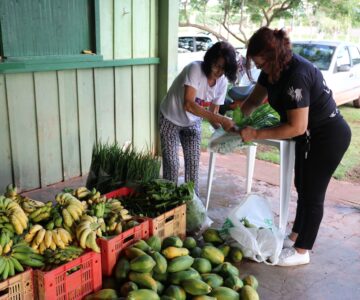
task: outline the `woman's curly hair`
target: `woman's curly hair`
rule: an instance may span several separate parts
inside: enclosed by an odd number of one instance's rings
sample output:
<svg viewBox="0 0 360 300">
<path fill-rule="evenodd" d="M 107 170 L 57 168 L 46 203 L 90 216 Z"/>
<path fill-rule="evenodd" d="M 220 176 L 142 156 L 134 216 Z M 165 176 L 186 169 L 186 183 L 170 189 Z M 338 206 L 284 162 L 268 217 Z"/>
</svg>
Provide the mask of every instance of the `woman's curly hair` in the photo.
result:
<svg viewBox="0 0 360 300">
<path fill-rule="evenodd" d="M 236 52 L 233 46 L 227 42 L 222 41 L 216 43 L 209 49 L 207 51 L 204 57 L 204 60 L 202 64 L 202 69 L 207 77 L 211 74 L 212 65 L 213 66 L 221 56 L 225 62 L 224 74 L 230 82 L 234 82 L 237 78 L 237 67 Z"/>
<path fill-rule="evenodd" d="M 250 71 L 251 65 L 251 60 L 253 57 L 260 56 L 266 61 L 269 66 L 270 70 L 268 76 L 269 82 L 273 83 L 277 81 L 280 77 L 281 72 L 286 69 L 288 64 L 292 57 L 291 43 L 285 31 L 281 29 L 277 30 L 278 29 L 273 30 L 267 27 L 262 27 L 253 34 L 248 43 L 246 58 L 246 71 L 250 79 L 251 77 Z"/>
</svg>

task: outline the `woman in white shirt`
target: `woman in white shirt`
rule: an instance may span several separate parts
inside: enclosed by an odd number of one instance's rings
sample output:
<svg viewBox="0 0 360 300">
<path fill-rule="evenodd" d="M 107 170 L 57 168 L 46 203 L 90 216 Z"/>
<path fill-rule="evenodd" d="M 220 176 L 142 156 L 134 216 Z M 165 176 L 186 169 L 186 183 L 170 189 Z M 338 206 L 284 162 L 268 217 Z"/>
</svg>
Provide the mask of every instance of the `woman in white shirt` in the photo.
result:
<svg viewBox="0 0 360 300">
<path fill-rule="evenodd" d="M 193 181 L 195 186 L 195 193 L 199 195 L 198 178 L 199 163 L 200 157 L 201 131 L 201 121 L 204 117 L 217 129 L 220 125 L 226 130 L 230 130 L 235 126 L 232 120 L 218 114 L 219 106 L 223 104 L 226 96 L 228 81 L 232 82 L 236 81 L 237 69 L 236 53 L 234 48 L 227 42 L 217 42 L 206 52 L 203 62 L 199 61 L 193 62 L 186 66 L 176 78 L 162 102 L 160 108 L 160 116 L 159 121 L 162 156 L 163 160 L 163 178 L 170 180 L 177 183 L 179 166 L 178 147 L 180 141 L 183 150 L 185 163 L 185 182 Z"/>
</svg>

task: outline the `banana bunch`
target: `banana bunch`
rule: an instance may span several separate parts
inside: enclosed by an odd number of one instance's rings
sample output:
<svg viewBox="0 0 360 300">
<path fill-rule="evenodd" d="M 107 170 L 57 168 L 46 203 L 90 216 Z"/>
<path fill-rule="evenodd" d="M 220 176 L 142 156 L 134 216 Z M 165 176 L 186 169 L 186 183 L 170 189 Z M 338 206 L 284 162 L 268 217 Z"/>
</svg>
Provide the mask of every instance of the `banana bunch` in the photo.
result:
<svg viewBox="0 0 360 300">
<path fill-rule="evenodd" d="M 72 195 L 76 197 L 77 199 L 82 200 L 89 198 L 91 194 L 91 191 L 89 190 L 85 187 L 80 187 L 76 189 L 72 192 Z"/>
<path fill-rule="evenodd" d="M 28 219 L 26 215 L 18 203 L 9 198 L 3 197 L 5 196 L 0 196 L 0 215 L 2 215 L 2 221 L 5 222 L 8 220 L 9 224 L 10 222 L 14 228 L 16 233 L 18 234 L 22 234 L 24 230 L 28 227 Z"/>
<path fill-rule="evenodd" d="M 0 240 L 0 255 L 5 255 L 9 253 L 13 244 L 12 235 L 12 234 L 6 231 L 4 231 L 1 233 Z"/>
<path fill-rule="evenodd" d="M 96 252 L 100 253 L 100 249 L 96 242 L 97 236 L 102 237 L 102 229 L 105 230 L 106 225 L 102 218 L 93 217 L 88 215 L 83 215 L 79 223 L 76 228 L 76 236 L 79 243 L 80 247 L 84 249 L 89 248 Z"/>
<path fill-rule="evenodd" d="M 113 216 L 111 215 L 116 215 L 120 216 L 121 220 L 125 221 L 128 220 L 132 219 L 132 216 L 130 215 L 128 210 L 124 208 L 122 204 L 118 199 L 112 198 L 110 200 L 109 198 L 105 204 L 104 217 L 105 218 L 107 218 Z"/>
<path fill-rule="evenodd" d="M 38 209 L 44 207 L 46 203 L 31 199 L 27 197 L 22 197 L 21 195 L 20 203 L 19 203 L 22 208 L 27 215 L 28 213 L 28 215 L 32 213 Z"/>
<path fill-rule="evenodd" d="M 39 224 L 35 224 L 24 237 L 24 241 L 31 245 L 31 248 L 38 252 L 38 253 L 43 254 L 46 249 L 50 249 L 55 250 L 58 248 L 64 249 L 72 242 L 72 238 L 70 233 L 63 228 L 59 228 L 51 230 L 47 230 L 40 225 Z"/>
<path fill-rule="evenodd" d="M 58 248 L 54 250 L 48 249 L 46 249 L 43 255 L 46 263 L 51 269 L 54 265 L 56 266 L 71 261 L 76 258 L 83 254 L 84 250 L 82 248 L 75 246 L 69 246 L 64 249 Z"/>
<path fill-rule="evenodd" d="M 100 203 L 93 204 L 88 206 L 87 213 L 92 216 L 96 216 L 96 217 L 100 218 L 104 217 L 106 204 L 102 202 Z"/>
<path fill-rule="evenodd" d="M 119 215 L 115 214 L 111 214 L 111 216 L 110 214 L 107 220 L 106 218 L 106 226 L 105 230 L 104 235 L 108 236 L 115 235 L 122 233 L 123 229 L 122 221 L 120 217 L 119 219 Z"/>
<path fill-rule="evenodd" d="M 55 228 L 62 228 L 64 224 L 63 223 L 63 219 L 61 211 L 62 210 L 60 205 L 59 204 L 55 204 L 57 205 L 53 206 L 50 212 L 50 218 L 48 222 L 45 226 L 45 227 L 47 230 L 51 230 Z M 68 230 L 68 228 L 66 228 L 64 229 Z"/>
<path fill-rule="evenodd" d="M 56 201 L 61 205 L 62 209 L 62 215 L 64 224 L 70 228 L 76 221 L 80 220 L 80 219 L 83 214 L 85 210 L 85 208 L 81 201 L 80 201 L 70 193 L 61 193 L 57 195 L 56 196 Z"/>
<path fill-rule="evenodd" d="M 51 201 L 49 201 L 44 205 L 36 209 L 31 213 L 28 216 L 32 223 L 38 223 L 45 220 L 49 219 L 51 215 L 52 205 L 53 205 Z"/>
<path fill-rule="evenodd" d="M 106 197 L 101 197 L 101 195 L 99 191 L 97 191 L 94 187 L 91 191 L 89 190 L 85 187 L 79 187 L 72 192 L 73 196 L 80 200 L 84 200 L 88 202 L 88 204 L 94 204 L 104 202 L 106 201 Z"/>
<path fill-rule="evenodd" d="M 12 200 L 16 202 L 18 202 L 20 198 L 20 196 L 17 191 L 17 187 L 11 184 L 10 184 L 6 187 L 4 195 L 6 198 L 10 198 Z"/>
<path fill-rule="evenodd" d="M 32 248 L 22 242 L 18 243 L 19 244 L 12 245 L 11 241 L 11 249 L 5 253 L 8 243 L 5 246 L 0 257 L 0 276 L 2 280 L 6 280 L 9 277 L 13 276 L 17 273 L 24 272 L 24 266 L 35 267 L 44 267 L 44 262 L 43 264 L 44 258 L 40 255 L 36 254 Z"/>
</svg>

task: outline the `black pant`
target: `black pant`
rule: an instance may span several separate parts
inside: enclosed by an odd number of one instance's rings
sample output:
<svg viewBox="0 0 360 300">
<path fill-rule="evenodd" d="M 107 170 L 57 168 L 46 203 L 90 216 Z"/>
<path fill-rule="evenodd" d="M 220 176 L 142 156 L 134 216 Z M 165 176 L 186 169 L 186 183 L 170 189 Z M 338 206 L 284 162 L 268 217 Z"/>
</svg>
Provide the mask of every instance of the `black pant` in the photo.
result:
<svg viewBox="0 0 360 300">
<path fill-rule="evenodd" d="M 298 237 L 295 244 L 295 247 L 306 249 L 312 249 L 314 243 L 318 232 L 323 215 L 324 202 L 326 191 L 332 175 L 339 164 L 350 143 L 351 137 L 351 130 L 341 115 L 337 115 L 325 124 L 318 128 L 310 130 L 310 141 L 308 145 L 305 138 L 300 139 L 296 141 L 295 160 L 295 186 L 297 190 L 298 196 L 296 215 L 295 221 L 293 227 L 293 232 L 298 233 Z M 305 152 L 308 152 L 306 157 Z"/>
</svg>

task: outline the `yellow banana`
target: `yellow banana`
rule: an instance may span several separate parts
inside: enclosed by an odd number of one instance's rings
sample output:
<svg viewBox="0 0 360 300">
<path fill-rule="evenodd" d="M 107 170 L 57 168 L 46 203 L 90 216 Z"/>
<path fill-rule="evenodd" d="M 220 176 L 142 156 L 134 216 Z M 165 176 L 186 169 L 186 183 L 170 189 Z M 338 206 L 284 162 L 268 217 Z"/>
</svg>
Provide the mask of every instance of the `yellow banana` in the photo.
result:
<svg viewBox="0 0 360 300">
<path fill-rule="evenodd" d="M 74 220 L 76 221 L 80 219 L 81 213 L 80 211 L 80 214 L 76 206 L 70 204 L 69 206 L 65 208 L 69 213 L 73 219 Z"/>
<path fill-rule="evenodd" d="M 74 221 L 72 217 L 69 212 L 68 212 L 66 208 L 63 208 L 62 211 L 63 219 L 65 224 L 70 227 L 72 226 Z"/>
<path fill-rule="evenodd" d="M 43 228 L 40 230 L 39 230 L 34 239 L 33 242 L 35 242 L 35 243 L 38 247 L 42 242 L 45 236 L 46 232 L 47 231 Z"/>
<path fill-rule="evenodd" d="M 80 240 L 79 240 L 81 248 L 85 249 L 86 247 L 86 242 L 88 237 L 92 231 L 90 228 L 87 228 L 81 232 Z"/>
<path fill-rule="evenodd" d="M 76 229 L 76 236 L 79 240 L 80 238 L 81 232 L 86 229 L 89 228 L 90 228 L 90 222 L 83 222 L 79 224 Z"/>
<path fill-rule="evenodd" d="M 44 229 L 43 228 L 40 224 L 36 224 L 34 225 L 30 228 L 29 233 L 31 234 L 35 233 L 34 234 L 40 230 L 40 229 Z"/>
<path fill-rule="evenodd" d="M 19 220 L 15 214 L 12 214 L 10 217 L 11 224 L 12 224 L 14 228 L 16 233 L 20 235 L 21 234 L 23 233 L 24 229 L 22 226 L 21 222 Z"/>
<path fill-rule="evenodd" d="M 10 240 L 5 246 L 3 249 L 3 254 L 5 254 L 9 253 L 13 244 L 13 240 Z"/>
<path fill-rule="evenodd" d="M 86 242 L 86 246 L 94 251 L 98 253 L 100 253 L 100 249 L 96 242 L 96 233 L 92 231 L 88 236 Z"/>
<path fill-rule="evenodd" d="M 47 249 L 48 248 L 49 248 L 51 244 L 52 240 L 52 231 L 50 230 L 46 230 L 44 241 L 44 243 Z"/>
<path fill-rule="evenodd" d="M 27 216 L 23 213 L 23 211 L 19 212 L 16 215 L 21 224 L 24 229 L 26 229 L 28 225 L 28 220 Z"/>
<path fill-rule="evenodd" d="M 39 248 L 39 253 L 42 254 L 43 254 L 46 249 L 47 248 L 45 244 L 45 240 L 43 240 L 40 244 L 38 250 Z"/>
<path fill-rule="evenodd" d="M 53 230 L 52 232 L 52 236 L 54 241 L 56 245 L 62 249 L 64 249 L 66 245 L 65 244 L 63 240 L 61 238 L 57 230 Z"/>
<path fill-rule="evenodd" d="M 57 246 L 55 242 L 54 243 L 54 239 L 53 238 L 50 245 L 50 249 L 54 251 L 56 250 Z"/>
<path fill-rule="evenodd" d="M 67 243 L 72 242 L 72 237 L 70 233 L 66 230 L 62 228 L 59 228 L 58 231 L 57 231 L 62 241 L 66 244 L 69 244 Z"/>
</svg>

